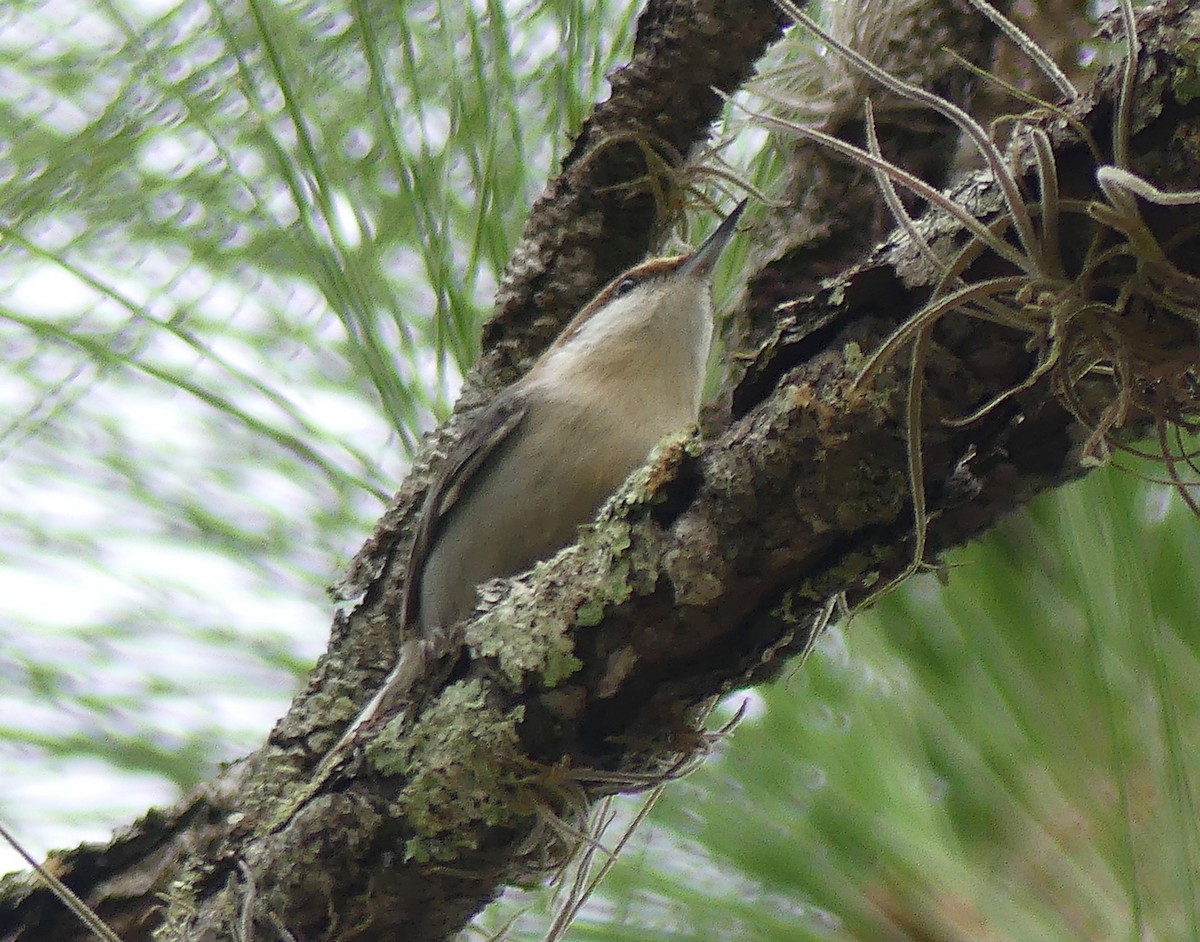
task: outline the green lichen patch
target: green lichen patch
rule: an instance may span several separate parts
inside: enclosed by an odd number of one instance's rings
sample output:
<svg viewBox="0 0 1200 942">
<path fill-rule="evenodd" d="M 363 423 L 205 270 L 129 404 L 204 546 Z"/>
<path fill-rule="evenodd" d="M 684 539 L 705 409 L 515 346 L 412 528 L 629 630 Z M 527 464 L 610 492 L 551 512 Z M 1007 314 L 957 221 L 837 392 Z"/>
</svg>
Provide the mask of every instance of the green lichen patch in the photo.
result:
<svg viewBox="0 0 1200 942">
<path fill-rule="evenodd" d="M 1200 96 L 1200 39 L 1193 39 L 1182 43 L 1176 50 L 1177 61 L 1171 75 L 1172 92 L 1179 105 L 1187 105 Z"/>
<path fill-rule="evenodd" d="M 518 827 L 534 810 L 527 790 L 536 767 L 521 751 L 516 730 L 523 717 L 523 707 L 500 713 L 486 701 L 484 684 L 478 679 L 450 685 L 423 715 L 420 723 L 397 730 L 386 727 L 366 748 L 367 759 L 382 774 L 403 774 L 408 780 L 392 809 L 415 832 L 406 845 L 406 860 L 449 862 L 476 848 L 486 829 L 497 827 Z"/>
<path fill-rule="evenodd" d="M 631 489 L 628 493 L 624 489 L 616 495 L 609 507 L 611 515 L 602 515 L 598 524 L 583 533 L 580 544 L 584 560 L 584 579 L 592 588 L 584 599 L 576 604 L 573 621 L 578 627 L 591 627 L 600 623 L 607 608 L 626 602 L 635 594 L 645 594 L 653 591 L 658 578 L 661 560 L 660 535 L 655 525 L 647 521 L 629 522 L 622 512 L 639 503 L 644 493 L 637 490 L 632 478 L 628 484 Z M 630 502 L 618 507 L 615 502 L 626 497 Z"/>
<path fill-rule="evenodd" d="M 574 623 L 580 627 L 593 627 L 601 622 L 605 610 L 609 605 L 626 601 L 634 594 L 629 579 L 631 567 L 627 559 L 614 558 L 608 577 L 600 584 L 590 598 L 577 609 Z"/>
<path fill-rule="evenodd" d="M 534 601 L 539 588 L 552 580 L 556 561 L 572 552 L 568 549 L 549 563 L 538 564 L 530 575 L 513 583 L 510 590 L 486 613 L 468 626 L 465 639 L 477 656 L 495 659 L 501 671 L 514 687 L 523 685 L 528 675 L 536 674 L 542 687 L 552 688 L 579 669 L 580 663 L 574 656 L 574 645 L 570 633 L 570 619 L 555 608 L 553 599 L 539 608 Z"/>
</svg>

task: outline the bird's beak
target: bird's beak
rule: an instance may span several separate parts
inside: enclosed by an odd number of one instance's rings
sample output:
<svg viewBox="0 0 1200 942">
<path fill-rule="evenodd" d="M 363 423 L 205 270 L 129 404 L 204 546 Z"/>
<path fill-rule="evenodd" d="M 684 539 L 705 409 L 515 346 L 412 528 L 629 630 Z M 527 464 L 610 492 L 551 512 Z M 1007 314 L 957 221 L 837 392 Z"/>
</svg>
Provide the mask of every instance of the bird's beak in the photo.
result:
<svg viewBox="0 0 1200 942">
<path fill-rule="evenodd" d="M 725 246 L 734 232 L 738 221 L 747 204 L 748 200 L 742 200 L 694 253 L 684 262 L 680 270 L 680 274 L 699 274 L 705 276 L 710 275 Z"/>
</svg>

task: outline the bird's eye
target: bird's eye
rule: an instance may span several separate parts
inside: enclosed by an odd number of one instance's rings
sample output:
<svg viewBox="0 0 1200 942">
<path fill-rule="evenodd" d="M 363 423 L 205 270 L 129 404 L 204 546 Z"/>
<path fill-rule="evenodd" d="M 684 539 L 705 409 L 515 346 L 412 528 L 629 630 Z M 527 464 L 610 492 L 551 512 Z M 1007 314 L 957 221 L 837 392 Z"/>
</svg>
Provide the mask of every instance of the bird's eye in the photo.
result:
<svg viewBox="0 0 1200 942">
<path fill-rule="evenodd" d="M 632 277 L 627 277 L 618 282 L 614 290 L 614 297 L 619 297 L 628 293 L 638 284 L 638 280 Z"/>
</svg>

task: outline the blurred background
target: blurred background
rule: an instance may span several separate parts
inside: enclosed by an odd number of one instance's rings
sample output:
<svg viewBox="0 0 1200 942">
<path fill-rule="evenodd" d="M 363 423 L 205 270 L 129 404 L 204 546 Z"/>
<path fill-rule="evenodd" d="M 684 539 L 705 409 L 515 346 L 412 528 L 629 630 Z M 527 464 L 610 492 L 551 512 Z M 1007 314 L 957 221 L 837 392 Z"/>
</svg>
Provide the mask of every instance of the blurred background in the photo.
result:
<svg viewBox="0 0 1200 942">
<path fill-rule="evenodd" d="M 0 553 L 0 816 L 36 854 L 94 839 L 177 796 L 260 743 L 324 647 L 333 608 L 324 593 L 371 530 L 423 433 L 445 415 L 478 349 L 478 327 L 530 206 L 631 45 L 637 7 L 611 2 L 376 3 L 371 0 L 136 2 L 128 0 L 12 0 L 0 7 Z M 1044 499 L 850 623 L 834 626 L 807 662 L 768 686 L 728 698 L 713 719 L 718 726 L 746 702 L 746 715 L 697 773 L 669 788 L 569 934 L 570 939 L 1200 940 L 1200 834 L 1195 817 L 1200 541 L 1195 520 L 1151 466 L 1125 461 Z M 510 922 L 514 938 L 540 938 L 558 901 L 549 889 L 510 894 L 479 919 L 480 936 Z M 768 137 L 730 116 L 727 158 L 768 191 L 779 162 Z M 1071 64 L 1085 83 L 1093 50 L 1078 48 Z M 1083 36 L 1097 10 L 1081 4 L 1071 11 Z M 0 872 L 21 866 L 17 855 L 0 847 Z M 734 293 L 736 272 L 724 271 L 719 300 Z M 614 840 L 638 799 L 620 804 Z"/>
</svg>

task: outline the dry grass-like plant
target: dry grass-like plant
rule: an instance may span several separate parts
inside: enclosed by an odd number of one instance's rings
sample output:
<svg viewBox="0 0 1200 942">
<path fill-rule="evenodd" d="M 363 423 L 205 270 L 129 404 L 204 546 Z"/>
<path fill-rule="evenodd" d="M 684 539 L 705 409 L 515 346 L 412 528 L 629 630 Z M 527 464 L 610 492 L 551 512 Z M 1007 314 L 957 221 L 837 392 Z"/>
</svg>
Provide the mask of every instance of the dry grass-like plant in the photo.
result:
<svg viewBox="0 0 1200 942">
<path fill-rule="evenodd" d="M 734 136 L 726 135 L 691 155 L 686 155 L 668 141 L 656 136 L 631 131 L 610 135 L 603 139 L 582 158 L 576 168 L 577 172 L 595 160 L 605 151 L 615 146 L 630 145 L 638 150 L 646 168 L 645 172 L 630 180 L 598 188 L 599 193 L 622 192 L 631 195 L 648 194 L 654 198 L 657 219 L 678 230 L 678 235 L 685 241 L 689 239 L 687 209 L 710 213 L 719 212 L 718 198 L 722 196 L 733 204 L 748 196 L 763 204 L 772 205 L 771 198 L 747 179 L 739 169 L 725 159 L 723 153 L 734 140 Z"/>
</svg>

